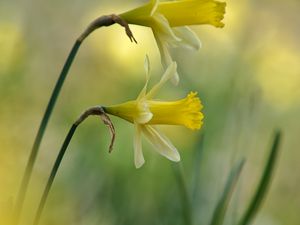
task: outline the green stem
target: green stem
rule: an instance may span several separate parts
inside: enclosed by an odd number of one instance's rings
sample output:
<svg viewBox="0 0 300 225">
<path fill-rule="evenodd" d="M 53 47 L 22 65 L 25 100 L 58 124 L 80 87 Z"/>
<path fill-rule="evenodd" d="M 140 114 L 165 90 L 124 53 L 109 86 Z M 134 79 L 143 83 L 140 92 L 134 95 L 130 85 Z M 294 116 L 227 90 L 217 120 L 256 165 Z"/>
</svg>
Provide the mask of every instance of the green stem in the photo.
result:
<svg viewBox="0 0 300 225">
<path fill-rule="evenodd" d="M 264 171 L 258 186 L 254 195 L 247 209 L 242 217 L 242 218 L 238 224 L 241 225 L 247 225 L 251 223 L 260 207 L 266 195 L 268 189 L 270 185 L 272 176 L 277 159 L 279 148 L 281 137 L 281 132 L 277 131 L 274 136 L 274 137 L 268 160 L 267 161 Z"/>
<path fill-rule="evenodd" d="M 193 223 L 192 216 L 192 212 L 191 208 L 190 201 L 187 188 L 186 183 L 183 172 L 183 168 L 182 168 L 181 164 L 177 165 L 173 165 L 173 169 L 176 179 L 179 191 L 181 198 L 183 214 L 184 222 L 185 225 L 192 225 Z"/>
<path fill-rule="evenodd" d="M 61 72 L 56 84 L 49 101 L 38 131 L 31 151 L 23 177 L 19 191 L 16 201 L 15 209 L 14 214 L 14 218 L 15 224 L 18 224 L 20 217 L 29 183 L 32 173 L 33 167 L 35 163 L 39 148 L 47 126 L 49 119 L 51 115 L 57 99 L 59 95 L 64 82 L 67 75 L 74 59 L 82 42 L 81 40 L 76 40 L 68 57 Z"/>
<path fill-rule="evenodd" d="M 86 29 L 79 37 L 74 44 L 72 49 L 67 59 L 61 72 L 55 87 L 53 91 L 48 104 L 42 120 L 31 151 L 22 180 L 21 184 L 16 200 L 14 211 L 14 225 L 18 225 L 20 218 L 24 202 L 32 172 L 37 156 L 41 142 L 43 137 L 50 117 L 67 75 L 77 53 L 80 46 L 85 39 L 95 30 L 99 28 L 104 26 L 108 26 L 112 25 L 116 23 L 124 27 L 127 35 L 131 41 L 136 41 L 126 21 L 116 15 L 112 14 L 107 16 L 107 15 L 97 18 L 93 21 L 90 24 Z"/>
<path fill-rule="evenodd" d="M 55 177 L 56 175 L 62 160 L 71 140 L 78 126 L 87 118 L 92 115 L 96 115 L 100 117 L 104 124 L 108 126 L 112 135 L 110 147 L 109 146 L 110 150 L 112 149 L 115 137 L 115 132 L 114 127 L 110 119 L 106 113 L 104 111 L 103 107 L 99 106 L 95 106 L 90 108 L 83 112 L 80 116 L 75 122 L 70 129 L 65 139 L 57 157 L 55 163 L 53 167 L 42 196 L 36 213 L 33 225 L 38 225 L 49 193 Z"/>
<path fill-rule="evenodd" d="M 58 170 L 67 148 L 78 126 L 78 124 L 73 124 L 68 133 L 61 148 L 57 157 L 55 163 L 53 167 L 46 186 L 43 193 L 34 221 L 33 225 L 38 225 L 48 196 L 50 190 L 57 172 Z"/>
</svg>

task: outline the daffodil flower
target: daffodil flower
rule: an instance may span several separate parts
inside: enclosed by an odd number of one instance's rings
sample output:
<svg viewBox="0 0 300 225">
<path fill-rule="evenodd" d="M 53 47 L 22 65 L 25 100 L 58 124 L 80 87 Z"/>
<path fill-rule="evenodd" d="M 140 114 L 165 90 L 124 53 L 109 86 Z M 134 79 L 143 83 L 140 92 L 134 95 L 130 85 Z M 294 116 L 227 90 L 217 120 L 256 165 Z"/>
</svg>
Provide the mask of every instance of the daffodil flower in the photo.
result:
<svg viewBox="0 0 300 225">
<path fill-rule="evenodd" d="M 187 27 L 189 25 L 209 24 L 218 27 L 222 27 L 225 25 L 221 22 L 224 17 L 226 3 L 213 0 L 184 0 L 159 2 L 159 0 L 151 0 L 147 3 L 137 8 L 119 15 L 123 19 L 128 23 L 144 26 L 151 27 L 159 49 L 161 56 L 162 65 L 166 69 L 173 61 L 172 57 L 169 51 L 169 47 L 176 47 L 181 46 L 198 50 L 201 46 L 201 42 L 194 32 Z M 172 78 L 173 84 L 178 84 L 179 78 L 177 71 L 176 70 Z"/>
<path fill-rule="evenodd" d="M 164 74 L 161 79 L 151 90 L 147 92 L 147 86 L 149 79 L 149 63 L 146 57 L 145 65 L 147 77 L 146 79 L 146 83 L 136 100 L 126 102 L 122 104 L 106 107 L 104 109 L 106 113 L 117 116 L 134 124 L 135 129 L 134 142 L 134 146 L 135 166 L 138 168 L 142 166 L 145 162 L 142 150 L 142 145 L 141 134 L 144 134 L 158 153 L 173 161 L 180 161 L 180 156 L 177 150 L 168 138 L 157 129 L 155 125 L 165 124 L 170 125 L 181 125 L 193 130 L 200 129 L 202 125 L 203 114 L 200 111 L 203 107 L 198 97 L 196 92 L 190 92 L 186 98 L 175 101 L 159 101 L 153 99 L 158 90 L 172 77 L 177 68 L 176 62 L 171 63 Z"/>
</svg>

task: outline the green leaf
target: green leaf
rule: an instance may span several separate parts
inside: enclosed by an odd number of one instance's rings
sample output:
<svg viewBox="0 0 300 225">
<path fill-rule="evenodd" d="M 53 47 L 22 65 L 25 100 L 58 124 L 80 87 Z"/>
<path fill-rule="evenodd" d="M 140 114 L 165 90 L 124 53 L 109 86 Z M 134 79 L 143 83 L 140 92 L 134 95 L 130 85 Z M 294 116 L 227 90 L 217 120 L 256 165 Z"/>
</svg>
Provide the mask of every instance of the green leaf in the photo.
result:
<svg viewBox="0 0 300 225">
<path fill-rule="evenodd" d="M 212 219 L 210 225 L 219 225 L 223 224 L 228 205 L 232 195 L 237 182 L 244 164 L 245 160 L 243 159 L 232 169 L 227 181 L 222 195 L 218 202 L 218 203 L 214 211 Z"/>
<path fill-rule="evenodd" d="M 265 166 L 264 172 L 259 183 L 254 196 L 253 197 L 247 209 L 242 217 L 242 218 L 238 224 L 241 225 L 246 225 L 251 223 L 259 209 L 266 195 L 271 182 L 271 180 L 275 165 L 277 160 L 280 142 L 281 140 L 281 136 L 282 136 L 280 131 L 276 131 L 275 133 L 270 152 L 269 157 Z"/>
</svg>

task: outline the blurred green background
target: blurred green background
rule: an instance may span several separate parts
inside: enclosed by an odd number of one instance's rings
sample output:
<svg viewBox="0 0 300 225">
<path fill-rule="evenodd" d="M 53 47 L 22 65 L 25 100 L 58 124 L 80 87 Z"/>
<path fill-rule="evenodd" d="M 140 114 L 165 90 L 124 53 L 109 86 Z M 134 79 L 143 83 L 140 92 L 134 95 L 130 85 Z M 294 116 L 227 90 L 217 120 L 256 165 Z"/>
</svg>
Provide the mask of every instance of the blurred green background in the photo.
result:
<svg viewBox="0 0 300 225">
<path fill-rule="evenodd" d="M 262 172 L 269 148 L 273 129 L 282 128 L 284 138 L 272 185 L 262 208 L 253 224 L 258 225 L 299 225 L 300 145 L 300 33 L 300 0 L 285 0 L 241 1 L 233 0 L 227 2 L 224 30 L 208 26 L 192 26 L 204 44 L 200 51 L 194 52 L 183 49 L 174 49 L 175 58 L 178 62 L 181 82 L 177 88 L 168 83 L 159 94 L 159 98 L 173 100 L 183 97 L 191 90 L 198 91 L 204 105 L 205 125 L 201 131 L 194 132 L 182 127 L 166 126 L 162 128 L 178 148 L 182 157 L 182 164 L 190 196 L 195 224 L 208 224 L 217 201 L 221 194 L 227 177 L 232 166 L 244 156 L 247 160 L 226 218 L 226 224 L 231 225 L 235 223 L 245 208 Z M 111 1 L 91 0 L 87 1 L 71 0 L 61 1 L 31 0 L 17 1 L 1 0 L 0 5 L 0 207 L 1 218 L 9 212 L 18 189 L 34 138 L 51 92 L 65 59 L 75 39 L 92 19 L 100 15 L 123 12 L 147 1 Z M 88 225 L 139 224 L 148 225 L 183 224 L 180 198 L 171 162 L 155 153 L 150 145 L 145 140 L 144 147 L 146 163 L 139 171 L 133 167 L 133 125 L 113 117 L 117 134 L 114 152 L 108 153 L 109 133 L 98 118 L 89 118 L 77 131 L 62 164 L 50 195 L 41 224 L 48 225 L 61 224 Z M 131 26 L 139 44 L 130 43 L 121 27 L 115 25 L 95 32 L 84 42 L 71 70 L 49 124 L 34 171 L 23 215 L 23 224 L 30 224 L 57 153 L 71 124 L 85 108 L 96 105 L 111 105 L 136 98 L 145 81 L 143 64 L 145 55 L 149 55 L 152 66 L 152 84 L 156 83 L 163 72 L 160 63 L 158 50 L 150 28 Z M 203 150 L 200 149 L 200 140 L 204 133 Z"/>
</svg>

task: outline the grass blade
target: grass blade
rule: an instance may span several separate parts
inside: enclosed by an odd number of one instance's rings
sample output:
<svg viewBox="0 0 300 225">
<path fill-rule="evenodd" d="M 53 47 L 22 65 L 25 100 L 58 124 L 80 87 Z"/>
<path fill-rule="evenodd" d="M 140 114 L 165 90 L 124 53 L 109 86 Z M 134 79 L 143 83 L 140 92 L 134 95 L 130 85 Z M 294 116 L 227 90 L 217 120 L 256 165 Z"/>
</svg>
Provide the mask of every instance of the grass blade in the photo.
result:
<svg viewBox="0 0 300 225">
<path fill-rule="evenodd" d="M 266 195 L 271 182 L 272 175 L 274 170 L 274 167 L 276 163 L 279 150 L 280 140 L 281 142 L 281 136 L 282 136 L 280 131 L 276 131 L 274 137 L 271 148 L 269 156 L 262 176 L 258 186 L 256 190 L 255 194 L 252 199 L 242 218 L 239 223 L 239 225 L 246 225 L 251 223 L 259 209 Z"/>
<path fill-rule="evenodd" d="M 223 224 L 225 216 L 226 211 L 230 200 L 237 182 L 245 162 L 244 158 L 231 170 L 230 174 L 226 183 L 226 185 L 222 195 L 214 211 L 212 219 L 210 225 L 219 225 Z"/>
</svg>

